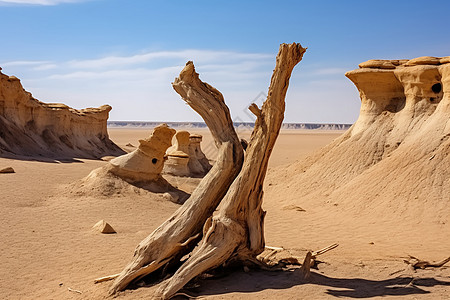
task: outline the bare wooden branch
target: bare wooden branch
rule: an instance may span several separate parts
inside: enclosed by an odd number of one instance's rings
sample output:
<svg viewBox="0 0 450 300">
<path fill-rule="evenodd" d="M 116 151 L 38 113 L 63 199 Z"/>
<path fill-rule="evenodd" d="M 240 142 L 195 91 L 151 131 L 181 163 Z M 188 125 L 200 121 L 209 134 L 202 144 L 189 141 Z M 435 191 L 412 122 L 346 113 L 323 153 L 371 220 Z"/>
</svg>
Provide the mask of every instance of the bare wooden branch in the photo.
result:
<svg viewBox="0 0 450 300">
<path fill-rule="evenodd" d="M 71 287 L 68 287 L 68 291 L 75 292 L 75 293 L 82 294 L 82 291 L 70 288 Z"/>
<path fill-rule="evenodd" d="M 268 246 L 266 244 L 265 248 L 271 250 L 280 250 L 278 251 L 286 250 L 282 247 L 280 247 Z"/>
<path fill-rule="evenodd" d="M 335 243 L 331 245 L 319 250 L 312 253 L 312 257 L 315 258 L 318 256 L 323 254 L 339 246 L 339 244 L 337 243 Z"/>
<path fill-rule="evenodd" d="M 258 106 L 254 103 L 252 103 L 249 107 L 248 109 L 258 118 L 261 118 L 261 111 Z"/>
<path fill-rule="evenodd" d="M 121 274 L 119 273 L 117 274 L 111 275 L 98 278 L 94 280 L 94 284 L 100 283 L 103 282 L 112 280 L 116 278 Z"/>
<path fill-rule="evenodd" d="M 423 269 L 431 267 L 434 268 L 439 268 L 450 262 L 450 257 L 447 258 L 439 262 L 434 263 L 430 263 L 432 262 L 422 260 L 410 255 L 409 258 L 411 259 L 407 260 L 404 260 L 404 262 L 411 265 L 413 269 Z"/>
</svg>

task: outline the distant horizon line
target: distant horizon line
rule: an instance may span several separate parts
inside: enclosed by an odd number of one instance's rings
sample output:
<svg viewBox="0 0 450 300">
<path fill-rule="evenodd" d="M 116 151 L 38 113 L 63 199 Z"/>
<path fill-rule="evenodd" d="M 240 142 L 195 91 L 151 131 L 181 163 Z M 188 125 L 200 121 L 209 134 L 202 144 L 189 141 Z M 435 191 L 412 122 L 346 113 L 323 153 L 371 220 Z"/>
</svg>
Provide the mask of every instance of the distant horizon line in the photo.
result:
<svg viewBox="0 0 450 300">
<path fill-rule="evenodd" d="M 207 128 L 206 122 L 194 121 L 107 121 L 107 127 L 154 127 L 160 124 L 164 123 L 170 126 L 175 127 Z M 282 129 L 321 129 L 338 130 L 342 130 L 350 128 L 354 124 L 346 123 L 312 123 L 283 122 Z M 235 127 L 243 126 L 250 127 L 254 127 L 255 122 L 232 122 Z"/>
</svg>

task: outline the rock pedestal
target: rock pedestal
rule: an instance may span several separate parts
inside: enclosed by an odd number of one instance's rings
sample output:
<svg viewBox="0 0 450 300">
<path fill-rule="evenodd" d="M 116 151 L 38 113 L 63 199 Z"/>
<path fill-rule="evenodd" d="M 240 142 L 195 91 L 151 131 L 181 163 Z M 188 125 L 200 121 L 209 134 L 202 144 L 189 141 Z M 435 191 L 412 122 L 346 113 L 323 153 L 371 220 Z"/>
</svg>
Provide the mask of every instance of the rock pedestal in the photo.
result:
<svg viewBox="0 0 450 300">
<path fill-rule="evenodd" d="M 164 173 L 165 173 L 177 176 L 187 176 L 196 177 L 203 176 L 211 169 L 211 165 L 201 149 L 200 144 L 203 136 L 195 134 L 190 134 L 186 131 L 178 131 L 175 136 L 175 144 L 167 150 L 167 160 L 164 167 Z"/>
<path fill-rule="evenodd" d="M 202 136 L 197 134 L 191 134 L 189 140 L 189 157 L 190 157 L 188 165 L 191 173 L 195 175 L 203 176 L 210 170 L 212 166 L 210 165 L 209 161 L 204 154 L 201 149 Z"/>
</svg>

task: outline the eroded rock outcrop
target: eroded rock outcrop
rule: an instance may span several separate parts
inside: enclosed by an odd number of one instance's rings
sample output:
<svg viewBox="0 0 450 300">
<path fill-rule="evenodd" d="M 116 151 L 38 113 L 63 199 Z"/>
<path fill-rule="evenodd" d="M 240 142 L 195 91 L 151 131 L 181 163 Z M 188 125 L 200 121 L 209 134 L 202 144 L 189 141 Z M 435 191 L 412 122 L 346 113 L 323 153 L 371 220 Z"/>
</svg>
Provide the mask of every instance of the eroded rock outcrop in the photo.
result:
<svg viewBox="0 0 450 300">
<path fill-rule="evenodd" d="M 54 158 L 97 158 L 108 155 L 119 155 L 125 153 L 109 139 L 107 131 L 107 120 L 111 107 L 107 105 L 96 108 L 90 108 L 78 110 L 69 107 L 63 104 L 53 103 L 43 103 L 32 97 L 31 93 L 24 90 L 19 79 L 13 76 L 8 76 L 0 72 L 0 156 L 12 155 L 35 156 Z"/>
<path fill-rule="evenodd" d="M 203 137 L 197 134 L 191 134 L 189 138 L 189 156 L 190 158 L 188 164 L 191 174 L 199 176 L 205 176 L 212 167 L 208 159 L 203 152 L 201 148 L 201 144 Z"/>
<path fill-rule="evenodd" d="M 137 149 L 129 153 L 116 158 L 110 161 L 106 168 L 111 173 L 129 182 L 148 182 L 158 180 L 161 176 L 161 172 L 163 169 L 165 157 L 164 156 L 167 149 L 171 144 L 172 137 L 175 133 L 175 130 L 169 127 L 165 123 L 154 128 L 153 132 L 148 139 L 139 140 L 140 145 Z"/>
<path fill-rule="evenodd" d="M 305 160 L 300 161 L 276 174 L 283 182 L 282 190 L 289 195 L 295 195 L 293 202 L 307 206 L 309 199 L 323 199 L 323 203 L 330 203 L 358 211 L 361 215 L 365 213 L 378 215 L 382 218 L 391 218 L 394 213 L 412 221 L 449 222 L 450 207 L 450 58 L 421 57 L 410 60 L 372 60 L 359 64 L 360 68 L 345 74 L 357 86 L 361 99 L 360 116 L 354 125 L 342 136 Z"/>
<path fill-rule="evenodd" d="M 201 177 L 205 175 L 211 168 L 209 161 L 201 149 L 202 135 L 192 134 L 183 130 L 176 133 L 174 145 L 167 150 L 167 160 L 164 167 L 164 171 L 165 173 L 177 176 L 186 176 Z"/>
<path fill-rule="evenodd" d="M 143 195 L 148 193 L 159 194 L 162 200 L 168 200 L 174 202 L 181 203 L 185 201 L 189 195 L 185 192 L 172 185 L 162 177 L 161 173 L 164 166 L 166 151 L 171 144 L 172 138 L 176 131 L 164 124 L 155 127 L 149 138 L 140 140 L 138 148 L 127 154 L 118 157 L 111 160 L 105 165 L 92 171 L 88 176 L 73 184 L 67 189 L 68 194 L 79 196 L 106 196 Z"/>
<path fill-rule="evenodd" d="M 188 167 L 189 159 L 189 138 L 190 134 L 186 131 L 178 131 L 175 135 L 174 145 L 167 150 L 167 160 L 164 167 L 164 172 L 168 174 L 179 176 L 190 176 L 190 171 Z"/>
</svg>

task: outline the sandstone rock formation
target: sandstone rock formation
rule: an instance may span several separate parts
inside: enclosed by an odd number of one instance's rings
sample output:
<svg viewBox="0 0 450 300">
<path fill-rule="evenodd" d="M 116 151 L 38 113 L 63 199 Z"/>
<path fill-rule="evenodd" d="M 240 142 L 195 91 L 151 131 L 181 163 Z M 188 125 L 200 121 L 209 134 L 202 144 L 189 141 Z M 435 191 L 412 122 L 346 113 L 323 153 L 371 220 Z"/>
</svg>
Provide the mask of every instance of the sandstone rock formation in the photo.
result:
<svg viewBox="0 0 450 300">
<path fill-rule="evenodd" d="M 0 156 L 12 155 L 35 156 L 54 158 L 97 158 L 107 155 L 119 155 L 125 153 L 109 139 L 107 131 L 107 121 L 111 106 L 105 105 L 98 108 L 90 108 L 79 110 L 73 109 L 63 104 L 51 103 L 43 103 L 32 97 L 31 93 L 24 90 L 19 79 L 13 76 L 8 76 L 0 72 Z"/>
<path fill-rule="evenodd" d="M 165 123 L 154 128 L 150 138 L 139 140 L 140 146 L 130 153 L 120 156 L 111 160 L 104 166 L 94 170 L 86 177 L 79 181 L 73 184 L 69 191 L 70 194 L 89 196 L 106 196 L 132 194 L 140 194 L 148 192 L 153 193 L 160 193 L 162 198 L 174 202 L 182 202 L 187 198 L 187 194 L 175 188 L 164 179 L 161 175 L 164 165 L 166 149 L 170 146 L 175 130 L 169 127 Z"/>
<path fill-rule="evenodd" d="M 190 134 L 186 131 L 178 131 L 175 136 L 175 144 L 167 150 L 167 160 L 164 167 L 164 172 L 168 174 L 179 176 L 187 176 L 200 177 L 205 175 L 211 168 L 209 161 L 201 149 L 202 135 Z"/>
<path fill-rule="evenodd" d="M 179 176 L 190 176 L 190 171 L 188 167 L 189 157 L 189 138 L 190 134 L 186 131 L 178 131 L 175 135 L 175 142 L 173 146 L 167 150 L 167 160 L 164 167 L 164 172 L 168 174 Z"/>
<path fill-rule="evenodd" d="M 355 84 L 359 91 L 361 99 L 360 116 L 354 125 L 343 135 L 332 143 L 310 157 L 276 173 L 285 184 L 279 188 L 296 199 L 288 200 L 303 205 L 319 197 L 325 203 L 334 203 L 341 208 L 346 207 L 360 210 L 360 214 L 379 214 L 380 218 L 391 219 L 393 212 L 405 219 L 435 222 L 450 222 L 450 57 L 439 58 L 433 57 L 420 57 L 409 60 L 370 60 L 359 65 L 359 69 L 346 73 L 347 77 Z"/>
<path fill-rule="evenodd" d="M 204 176 L 212 167 L 208 159 L 203 152 L 201 148 L 202 136 L 197 134 L 191 134 L 189 138 L 189 156 L 190 158 L 188 164 L 189 169 L 192 174 L 198 176 Z"/>
<path fill-rule="evenodd" d="M 159 180 L 158 179 L 162 176 L 160 175 L 164 165 L 164 156 L 167 149 L 171 144 L 172 137 L 175 133 L 175 130 L 169 127 L 165 123 L 154 128 L 153 132 L 148 139 L 139 140 L 140 145 L 137 149 L 130 153 L 121 156 L 111 160 L 107 166 L 107 170 L 113 174 L 129 182 L 146 182 Z"/>
</svg>

